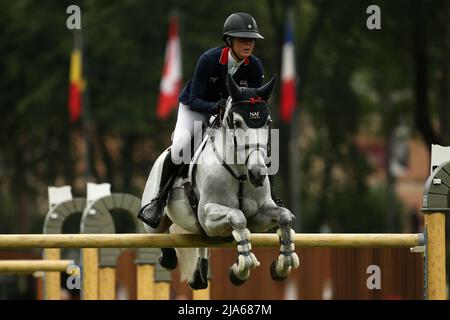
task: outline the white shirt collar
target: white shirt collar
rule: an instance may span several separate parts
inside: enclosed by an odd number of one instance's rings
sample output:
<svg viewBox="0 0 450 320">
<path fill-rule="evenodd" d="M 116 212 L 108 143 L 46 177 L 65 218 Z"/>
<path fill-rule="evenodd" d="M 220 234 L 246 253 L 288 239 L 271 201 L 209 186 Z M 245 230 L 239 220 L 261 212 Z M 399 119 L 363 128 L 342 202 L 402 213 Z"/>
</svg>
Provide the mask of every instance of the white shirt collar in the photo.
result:
<svg viewBox="0 0 450 320">
<path fill-rule="evenodd" d="M 228 53 L 228 73 L 232 74 L 230 75 L 234 75 L 234 74 L 244 61 L 245 59 L 239 62 L 236 61 L 231 53 L 231 49 Z"/>
</svg>

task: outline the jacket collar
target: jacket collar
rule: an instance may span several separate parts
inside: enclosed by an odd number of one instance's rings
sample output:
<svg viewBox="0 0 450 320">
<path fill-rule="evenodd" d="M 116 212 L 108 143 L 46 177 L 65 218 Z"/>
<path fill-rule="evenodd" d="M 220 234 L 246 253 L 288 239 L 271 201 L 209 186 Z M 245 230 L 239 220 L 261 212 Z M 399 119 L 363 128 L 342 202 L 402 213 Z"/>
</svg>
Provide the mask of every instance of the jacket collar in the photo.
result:
<svg viewBox="0 0 450 320">
<path fill-rule="evenodd" d="M 219 61 L 219 63 L 223 65 L 227 65 L 228 63 L 228 55 L 230 48 L 231 47 L 225 46 L 227 47 L 223 47 L 223 49 L 222 49 Z M 249 58 L 245 58 L 243 65 L 247 66 L 250 63 Z"/>
</svg>

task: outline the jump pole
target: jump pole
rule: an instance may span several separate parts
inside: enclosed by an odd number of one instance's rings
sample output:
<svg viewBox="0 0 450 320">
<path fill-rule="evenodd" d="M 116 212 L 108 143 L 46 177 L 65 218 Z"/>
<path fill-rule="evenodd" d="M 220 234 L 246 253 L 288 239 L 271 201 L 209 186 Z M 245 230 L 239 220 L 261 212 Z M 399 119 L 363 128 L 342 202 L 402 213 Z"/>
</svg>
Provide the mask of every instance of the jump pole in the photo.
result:
<svg viewBox="0 0 450 320">
<path fill-rule="evenodd" d="M 200 235 L 184 234 L 171 235 L 167 234 L 64 234 L 28 235 L 0 235 L 0 248 L 4 249 L 21 248 L 25 249 L 38 248 L 84 248 L 82 253 L 93 253 L 92 257 L 84 262 L 84 275 L 90 271 L 87 261 L 93 261 L 91 277 L 94 276 L 92 283 L 83 282 L 85 292 L 97 292 L 96 268 L 98 257 L 96 248 L 147 248 L 176 247 L 236 247 L 234 241 L 225 241 L 221 239 L 206 239 Z M 346 248 L 374 247 L 375 248 L 410 247 L 424 246 L 424 234 L 295 234 L 293 241 L 297 247 L 323 247 Z M 252 234 L 250 238 L 253 247 L 279 247 L 279 237 L 275 234 Z M 138 288 L 138 298 L 143 299 L 151 298 L 151 296 L 145 295 L 143 291 L 152 292 L 151 288 Z M 194 299 L 209 299 L 209 291 L 194 293 Z M 138 278 L 151 277 L 152 270 L 141 270 L 138 274 Z M 154 292 L 168 292 L 168 284 L 160 284 L 165 287 L 158 289 L 159 285 L 154 284 Z M 153 294 L 153 298 L 159 298 L 157 294 Z M 96 299 L 99 297 L 87 297 L 91 299 Z M 87 279 L 83 275 L 83 280 Z M 88 285 L 92 284 L 92 288 Z"/>
<path fill-rule="evenodd" d="M 5 260 L 0 262 L 0 274 L 28 274 L 38 272 L 45 272 L 45 277 L 47 281 L 44 287 L 44 298 L 48 300 L 58 300 L 61 298 L 60 279 L 60 272 L 67 272 L 70 265 L 74 264 L 74 260 Z M 45 249 L 48 250 L 54 250 L 59 253 L 59 249 Z"/>
<path fill-rule="evenodd" d="M 234 247 L 237 245 L 232 241 L 225 241 L 221 239 L 207 239 L 199 235 L 187 234 L 178 234 L 174 235 L 166 234 L 49 234 L 45 235 L 35 234 L 9 234 L 0 236 L 0 249 L 7 249 L 63 248 L 159 248 L 163 247 L 172 248 L 201 248 L 224 247 Z M 358 234 L 295 234 L 293 241 L 297 247 L 304 247 L 359 248 L 363 247 L 380 248 L 404 248 L 424 245 L 424 235 L 420 233 L 416 234 Z M 253 234 L 249 237 L 253 247 L 279 247 L 279 237 L 275 234 Z"/>
<path fill-rule="evenodd" d="M 66 272 L 69 266 L 75 262 L 72 260 L 22 260 L 2 260 L 0 263 L 0 274 L 27 274 L 37 272 Z"/>
</svg>

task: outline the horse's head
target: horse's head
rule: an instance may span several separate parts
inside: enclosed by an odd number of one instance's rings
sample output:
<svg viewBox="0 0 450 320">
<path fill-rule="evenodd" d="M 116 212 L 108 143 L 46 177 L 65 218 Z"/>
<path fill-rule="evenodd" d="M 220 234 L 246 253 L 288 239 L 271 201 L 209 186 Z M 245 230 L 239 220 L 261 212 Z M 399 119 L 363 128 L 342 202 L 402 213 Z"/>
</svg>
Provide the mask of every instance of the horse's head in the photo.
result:
<svg viewBox="0 0 450 320">
<path fill-rule="evenodd" d="M 270 81 L 259 88 L 251 88 L 239 87 L 229 74 L 227 80 L 227 87 L 231 98 L 228 102 L 222 122 L 223 127 L 231 130 L 233 136 L 235 153 L 241 155 L 240 159 L 247 168 L 250 182 L 255 186 L 262 186 L 267 172 L 267 168 L 265 162 L 269 146 L 270 112 L 267 101 L 277 81 L 277 77 L 275 74 Z"/>
</svg>

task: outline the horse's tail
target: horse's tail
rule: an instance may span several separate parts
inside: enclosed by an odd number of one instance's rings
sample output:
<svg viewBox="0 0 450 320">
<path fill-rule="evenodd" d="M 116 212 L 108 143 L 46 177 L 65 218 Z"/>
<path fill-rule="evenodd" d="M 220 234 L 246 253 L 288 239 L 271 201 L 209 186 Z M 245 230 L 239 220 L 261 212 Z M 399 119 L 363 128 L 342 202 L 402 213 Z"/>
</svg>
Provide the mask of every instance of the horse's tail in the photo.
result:
<svg viewBox="0 0 450 320">
<path fill-rule="evenodd" d="M 184 281 L 193 282 L 193 276 L 197 266 L 197 261 L 199 257 L 199 252 L 198 248 L 176 248 L 177 257 L 180 269 L 180 280 Z M 185 230 L 178 226 L 174 223 L 170 228 L 170 234 L 188 234 L 189 232 Z"/>
</svg>

